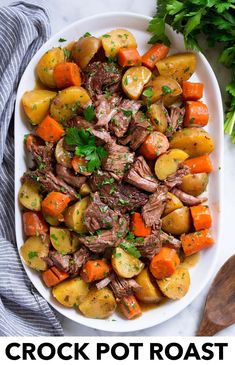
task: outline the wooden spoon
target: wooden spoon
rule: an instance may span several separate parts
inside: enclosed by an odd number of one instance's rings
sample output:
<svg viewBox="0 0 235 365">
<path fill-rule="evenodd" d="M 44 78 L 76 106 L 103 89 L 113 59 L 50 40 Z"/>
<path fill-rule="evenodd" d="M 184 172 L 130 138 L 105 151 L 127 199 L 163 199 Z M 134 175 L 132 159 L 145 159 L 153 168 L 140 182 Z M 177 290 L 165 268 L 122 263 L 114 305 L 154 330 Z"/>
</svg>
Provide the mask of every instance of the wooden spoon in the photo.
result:
<svg viewBox="0 0 235 365">
<path fill-rule="evenodd" d="M 212 336 L 221 330 L 235 323 L 235 255 L 228 259 L 219 271 L 216 276 L 210 288 L 206 301 L 203 317 L 200 324 L 197 334 L 197 336 Z"/>
</svg>

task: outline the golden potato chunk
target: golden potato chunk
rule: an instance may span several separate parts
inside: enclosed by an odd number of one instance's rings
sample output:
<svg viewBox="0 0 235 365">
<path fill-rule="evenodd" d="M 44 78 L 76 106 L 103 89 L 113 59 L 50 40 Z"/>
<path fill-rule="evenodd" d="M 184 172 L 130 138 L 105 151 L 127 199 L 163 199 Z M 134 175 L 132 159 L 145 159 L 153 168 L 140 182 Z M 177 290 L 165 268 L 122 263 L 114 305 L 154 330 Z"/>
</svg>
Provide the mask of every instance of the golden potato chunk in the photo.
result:
<svg viewBox="0 0 235 365">
<path fill-rule="evenodd" d="M 95 37 L 91 36 L 87 37 L 83 37 L 81 38 L 76 42 L 75 42 L 71 50 L 72 58 L 78 65 L 80 67 L 83 69 L 85 68 L 100 48 L 101 46 L 101 40 Z"/>
<path fill-rule="evenodd" d="M 165 106 L 169 106 L 179 99 L 179 98 L 182 93 L 182 89 L 178 82 L 175 80 L 169 77 L 160 75 L 155 78 L 148 83 L 145 88 L 143 92 L 142 97 L 147 103 L 147 104 L 151 103 L 155 103 L 157 101 L 162 100 L 162 101 Z"/>
<path fill-rule="evenodd" d="M 197 196 L 203 193 L 206 189 L 208 184 L 209 178 L 207 173 L 198 173 L 196 174 L 189 174 L 183 177 L 181 185 L 179 186 L 180 190 L 181 190 L 188 194 L 195 196 Z"/>
<path fill-rule="evenodd" d="M 114 251 L 112 255 L 112 259 L 111 260 L 114 271 L 120 276 L 124 278 L 131 278 L 137 275 L 143 270 L 144 266 L 144 264 L 137 258 L 129 254 L 124 250 L 120 247 L 117 247 Z"/>
<path fill-rule="evenodd" d="M 71 161 L 72 159 L 72 153 L 68 151 L 64 148 L 64 140 L 62 137 L 58 142 L 56 146 L 55 153 L 55 157 L 58 163 L 63 166 L 70 168 L 72 167 Z"/>
<path fill-rule="evenodd" d="M 191 229 L 192 225 L 190 211 L 188 207 L 183 206 L 182 208 L 179 208 L 170 213 L 164 217 L 162 219 L 162 230 L 168 233 L 170 233 L 174 235 L 180 235 L 184 233 L 189 233 Z"/>
<path fill-rule="evenodd" d="M 167 199 L 165 207 L 163 214 L 163 216 L 165 216 L 177 209 L 183 207 L 183 204 L 178 197 L 177 197 L 173 194 L 169 192 L 167 194 Z"/>
<path fill-rule="evenodd" d="M 40 271 L 43 271 L 47 269 L 47 265 L 44 259 L 43 258 L 48 256 L 49 250 L 49 243 L 50 245 L 49 237 L 47 236 L 42 239 L 41 237 L 31 236 L 33 237 L 28 238 L 25 242 L 21 247 L 20 249 L 20 253 L 26 264 L 33 269 Z"/>
<path fill-rule="evenodd" d="M 176 132 L 173 136 L 170 142 L 170 148 L 175 148 L 180 149 L 186 152 L 190 157 L 194 157 L 202 155 L 211 153 L 214 149 L 214 143 L 212 137 L 202 128 L 193 127 L 191 128 L 184 128 Z"/>
<path fill-rule="evenodd" d="M 66 254 L 74 252 L 78 249 L 78 245 L 76 241 L 72 240 L 71 234 L 69 230 L 69 229 L 60 228 L 54 227 L 50 227 L 50 239 L 53 246 L 56 250 L 64 254 Z"/>
<path fill-rule="evenodd" d="M 86 108 L 91 102 L 90 98 L 87 92 L 84 88 L 76 86 L 71 86 L 59 92 L 52 102 L 50 108 L 50 112 L 52 117 L 59 122 L 64 123 L 68 120 L 75 116 L 77 113 L 78 108 Z"/>
<path fill-rule="evenodd" d="M 161 102 L 158 102 L 154 103 L 149 106 L 147 114 L 155 130 L 160 131 L 158 132 L 164 133 L 167 129 L 168 125 L 167 112 Z"/>
<path fill-rule="evenodd" d="M 178 168 L 178 165 L 189 157 L 187 153 L 182 150 L 178 149 L 171 149 L 157 158 L 155 165 L 155 173 L 159 180 L 164 180 L 169 176 L 176 172 Z"/>
<path fill-rule="evenodd" d="M 136 294 L 136 298 L 145 303 L 157 303 L 163 299 L 163 296 L 157 285 L 154 282 L 151 277 L 148 269 L 144 268 L 141 272 L 135 279 L 137 283 L 141 286 L 141 288 Z"/>
<path fill-rule="evenodd" d="M 52 288 L 52 293 L 56 300 L 64 306 L 67 307 L 76 307 L 82 303 L 87 295 L 89 291 L 89 287 L 87 283 L 80 277 L 74 277 L 76 278 L 66 280 L 60 283 Z"/>
<path fill-rule="evenodd" d="M 115 29 L 101 36 L 102 45 L 104 49 L 106 57 L 115 57 L 118 52 L 120 48 L 137 48 L 137 44 L 135 38 L 131 32 L 125 29 Z"/>
<path fill-rule="evenodd" d="M 177 54 L 171 55 L 161 60 L 156 63 L 156 66 L 160 75 L 170 77 L 176 80 L 180 83 L 189 79 L 195 71 L 196 67 L 196 58 L 195 54 L 191 53 L 180 53 L 182 54 Z"/>
<path fill-rule="evenodd" d="M 85 233 L 87 232 L 87 228 L 84 224 L 84 214 L 87 207 L 90 201 L 89 196 L 87 196 L 82 199 L 71 206 L 67 209 L 64 215 L 64 220 L 67 227 L 73 230 L 78 233 Z"/>
<path fill-rule="evenodd" d="M 189 289 L 190 285 L 190 277 L 189 272 L 186 268 L 179 266 L 176 270 L 173 275 L 164 279 L 158 280 L 157 281 L 159 287 L 163 294 L 167 297 L 174 300 L 179 299 L 180 299 L 186 295 Z"/>
<path fill-rule="evenodd" d="M 53 48 L 49 50 L 42 56 L 37 65 L 36 70 L 37 74 L 39 78 L 42 83 L 50 88 L 56 88 L 56 86 L 53 75 L 55 66 L 58 64 L 65 62 L 66 59 L 64 51 L 60 48 L 59 47 L 57 48 Z"/>
<path fill-rule="evenodd" d="M 152 75 L 151 71 L 147 68 L 143 66 L 133 66 L 135 67 L 130 67 L 125 73 L 122 79 L 122 86 L 123 90 L 127 96 L 131 99 L 135 100 L 139 99 L 144 87 L 149 81 Z"/>
<path fill-rule="evenodd" d="M 30 210 L 36 211 L 40 211 L 41 209 L 41 197 L 39 193 L 39 189 L 37 185 L 27 181 L 23 183 L 20 189 L 19 194 L 19 200 L 23 207 Z"/>
<path fill-rule="evenodd" d="M 79 306 L 79 309 L 86 317 L 93 318 L 101 319 L 106 318 L 110 316 L 115 312 L 116 308 L 116 302 L 113 294 L 111 290 L 107 288 L 104 288 L 99 290 L 95 288 L 92 288 Z"/>
<path fill-rule="evenodd" d="M 86 183 L 85 183 L 80 187 L 79 194 L 83 197 L 89 195 L 91 192 L 90 186 Z"/>
<path fill-rule="evenodd" d="M 29 91 L 25 92 L 22 98 L 22 102 L 23 108 L 31 124 L 36 125 L 38 124 L 45 118 L 49 111 L 51 101 L 56 95 L 56 93 L 52 91 L 46 90 L 31 90 L 33 91 Z"/>
</svg>

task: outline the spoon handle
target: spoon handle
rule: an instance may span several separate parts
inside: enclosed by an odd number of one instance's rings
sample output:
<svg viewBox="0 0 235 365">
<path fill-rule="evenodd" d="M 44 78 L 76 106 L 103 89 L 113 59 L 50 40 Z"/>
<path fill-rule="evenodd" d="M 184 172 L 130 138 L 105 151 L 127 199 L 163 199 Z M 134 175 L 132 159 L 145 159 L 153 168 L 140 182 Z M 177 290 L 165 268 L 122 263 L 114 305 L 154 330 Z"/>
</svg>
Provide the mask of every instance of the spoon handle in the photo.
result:
<svg viewBox="0 0 235 365">
<path fill-rule="evenodd" d="M 199 326 L 199 328 L 197 332 L 197 336 L 212 336 L 214 335 L 225 327 L 217 324 L 211 321 L 208 317 L 206 313 L 204 313 L 203 317 Z"/>
</svg>

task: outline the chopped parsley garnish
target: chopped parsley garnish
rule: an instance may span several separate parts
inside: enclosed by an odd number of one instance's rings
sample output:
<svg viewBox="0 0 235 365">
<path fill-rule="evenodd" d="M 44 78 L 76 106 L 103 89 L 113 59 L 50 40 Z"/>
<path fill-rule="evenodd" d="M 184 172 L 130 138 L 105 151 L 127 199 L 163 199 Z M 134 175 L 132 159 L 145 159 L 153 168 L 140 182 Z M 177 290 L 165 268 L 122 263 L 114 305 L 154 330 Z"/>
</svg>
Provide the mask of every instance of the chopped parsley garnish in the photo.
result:
<svg viewBox="0 0 235 365">
<path fill-rule="evenodd" d="M 87 121 L 92 121 L 95 117 L 95 111 L 94 106 L 90 105 L 83 111 L 84 116 Z"/>
<path fill-rule="evenodd" d="M 132 116 L 133 112 L 132 110 L 128 109 L 121 109 L 122 112 L 126 118 L 128 118 Z"/>
<path fill-rule="evenodd" d="M 112 37 L 108 34 L 105 34 L 101 37 L 105 38 L 109 38 Z"/>
<path fill-rule="evenodd" d="M 58 42 L 63 43 L 61 42 L 66 42 L 67 40 L 63 38 L 59 38 L 58 41 Z"/>
<path fill-rule="evenodd" d="M 135 245 L 134 243 L 130 242 L 124 242 L 120 244 L 120 247 L 123 249 L 129 254 L 135 257 L 135 258 L 139 258 L 141 255 L 139 251 Z"/>
<path fill-rule="evenodd" d="M 163 95 L 166 95 L 172 93 L 173 90 L 168 86 L 167 85 L 163 85 L 162 87 L 162 91 Z"/>
<path fill-rule="evenodd" d="M 71 52 L 67 49 L 65 48 L 63 49 L 65 58 L 68 59 L 71 57 Z"/>
<path fill-rule="evenodd" d="M 151 87 L 148 87 L 144 90 L 143 95 L 148 98 L 149 98 L 149 99 L 153 97 L 154 93 Z"/>
<path fill-rule="evenodd" d="M 90 32 L 86 32 L 83 36 L 83 38 L 90 37 L 91 35 L 91 33 Z"/>
<path fill-rule="evenodd" d="M 34 259 L 32 258 L 38 257 L 38 252 L 33 251 L 29 251 L 31 252 L 28 252 L 28 256 L 29 260 Z"/>
<path fill-rule="evenodd" d="M 89 130 L 85 130 L 84 128 L 79 129 L 75 128 L 68 128 L 65 138 L 65 142 L 69 145 L 73 145 L 76 146 L 75 155 L 84 157 L 88 161 L 87 166 L 87 171 L 92 172 L 100 167 L 102 158 L 107 157 L 107 151 L 101 146 L 97 146 L 95 143 L 95 137 L 91 134 Z"/>
</svg>

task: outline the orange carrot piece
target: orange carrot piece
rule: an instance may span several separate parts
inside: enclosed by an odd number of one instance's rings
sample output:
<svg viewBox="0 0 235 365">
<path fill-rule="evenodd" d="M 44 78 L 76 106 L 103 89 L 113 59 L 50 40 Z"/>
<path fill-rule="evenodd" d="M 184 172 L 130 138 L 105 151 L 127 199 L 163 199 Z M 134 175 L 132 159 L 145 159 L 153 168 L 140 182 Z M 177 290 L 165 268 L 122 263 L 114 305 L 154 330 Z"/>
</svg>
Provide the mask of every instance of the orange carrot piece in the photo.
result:
<svg viewBox="0 0 235 365">
<path fill-rule="evenodd" d="M 51 142 L 55 143 L 56 142 L 61 138 L 64 133 L 64 130 L 60 124 L 50 116 L 48 114 L 45 118 L 39 125 L 36 129 L 36 134 L 40 137 L 45 141 L 47 142 Z"/>
<path fill-rule="evenodd" d="M 147 227 L 144 222 L 140 213 L 134 212 L 131 216 L 131 231 L 136 235 L 134 236 L 142 237 L 146 237 L 150 235 L 152 230 L 151 231 L 151 227 Z"/>
<path fill-rule="evenodd" d="M 213 171 L 213 166 L 208 155 L 206 154 L 200 156 L 188 159 L 183 162 L 184 165 L 189 167 L 190 171 L 192 174 L 199 173 L 209 173 Z"/>
<path fill-rule="evenodd" d="M 158 43 L 154 45 L 142 56 L 142 64 L 147 67 L 151 70 L 155 70 L 154 69 L 156 62 L 157 62 L 166 57 L 169 51 L 169 47 L 168 47 L 161 43 Z"/>
<path fill-rule="evenodd" d="M 130 295 L 122 298 L 122 299 L 120 302 L 119 307 L 121 311 L 127 319 L 134 319 L 138 317 L 142 314 L 141 308 L 134 295 Z"/>
<path fill-rule="evenodd" d="M 203 230 L 192 233 L 182 235 L 181 238 L 182 247 L 185 255 L 189 256 L 201 250 L 209 247 L 213 245 L 214 244 L 214 240 L 210 233 L 208 229 Z"/>
<path fill-rule="evenodd" d="M 162 248 L 159 253 L 155 255 L 151 261 L 150 266 L 150 270 L 153 276 L 157 279 L 162 279 L 171 276 L 179 265 L 180 264 L 180 260 L 178 255 L 175 250 L 167 247 L 162 247 Z"/>
<path fill-rule="evenodd" d="M 53 75 L 55 83 L 58 89 L 61 89 L 66 88 L 72 86 L 80 86 L 81 84 L 81 77 L 80 70 L 79 66 L 75 63 L 71 62 L 67 62 L 56 65 L 54 69 Z"/>
<path fill-rule="evenodd" d="M 188 101 L 185 103 L 185 107 L 184 126 L 187 127 L 194 127 L 194 126 L 198 127 L 202 127 L 207 125 L 209 120 L 209 117 L 208 108 L 203 102 L 199 101 Z"/>
<path fill-rule="evenodd" d="M 81 273 L 81 276 L 85 282 L 89 283 L 94 281 L 103 279 L 104 278 L 109 274 L 111 270 L 110 265 L 108 265 L 106 261 L 101 259 L 99 260 L 90 260 L 86 262 L 83 266 Z"/>
<path fill-rule="evenodd" d="M 24 231 L 26 236 L 34 236 L 40 234 L 45 234 L 48 230 L 48 225 L 45 221 L 41 213 L 42 212 L 29 212 L 31 211 L 23 213 L 23 221 Z"/>
<path fill-rule="evenodd" d="M 76 172 L 85 176 L 88 176 L 92 174 L 87 170 L 87 166 L 88 162 L 84 157 L 80 156 L 74 156 L 72 159 L 71 163 L 73 168 L 75 171 Z"/>
<path fill-rule="evenodd" d="M 53 217 L 57 217 L 59 215 L 64 211 L 71 199 L 68 195 L 58 192 L 50 192 L 42 202 L 42 209 L 45 214 Z"/>
<path fill-rule="evenodd" d="M 195 83 L 187 81 L 183 81 L 182 86 L 182 96 L 184 101 L 196 101 L 202 98 L 203 94 L 203 90 L 204 86 L 203 83 Z"/>
<path fill-rule="evenodd" d="M 70 276 L 69 275 L 69 274 L 65 272 L 63 272 L 59 270 L 54 266 L 49 269 L 43 272 L 42 274 L 42 278 L 46 286 L 49 287 L 55 286 L 57 284 L 63 281 Z"/>
<path fill-rule="evenodd" d="M 30 151 L 32 147 L 32 145 L 34 145 L 39 146 L 40 144 L 38 139 L 35 135 L 31 134 L 27 134 L 29 135 L 26 135 L 24 142 L 25 142 L 26 148 L 26 149 Z"/>
<path fill-rule="evenodd" d="M 197 231 L 210 228 L 212 224 L 212 220 L 210 212 L 209 207 L 204 205 L 200 205 L 196 206 L 190 207 L 191 213 L 193 219 L 193 223 L 196 230 Z"/>
<path fill-rule="evenodd" d="M 118 61 L 119 65 L 123 67 L 130 66 L 137 66 L 141 65 L 141 57 L 136 48 L 120 48 L 117 55 L 118 57 Z"/>
<path fill-rule="evenodd" d="M 150 160 L 154 160 L 160 155 L 166 152 L 169 147 L 169 142 L 166 136 L 160 132 L 156 131 L 154 131 L 146 138 L 144 142 L 141 146 L 140 148 L 140 152 L 146 159 Z"/>
</svg>

